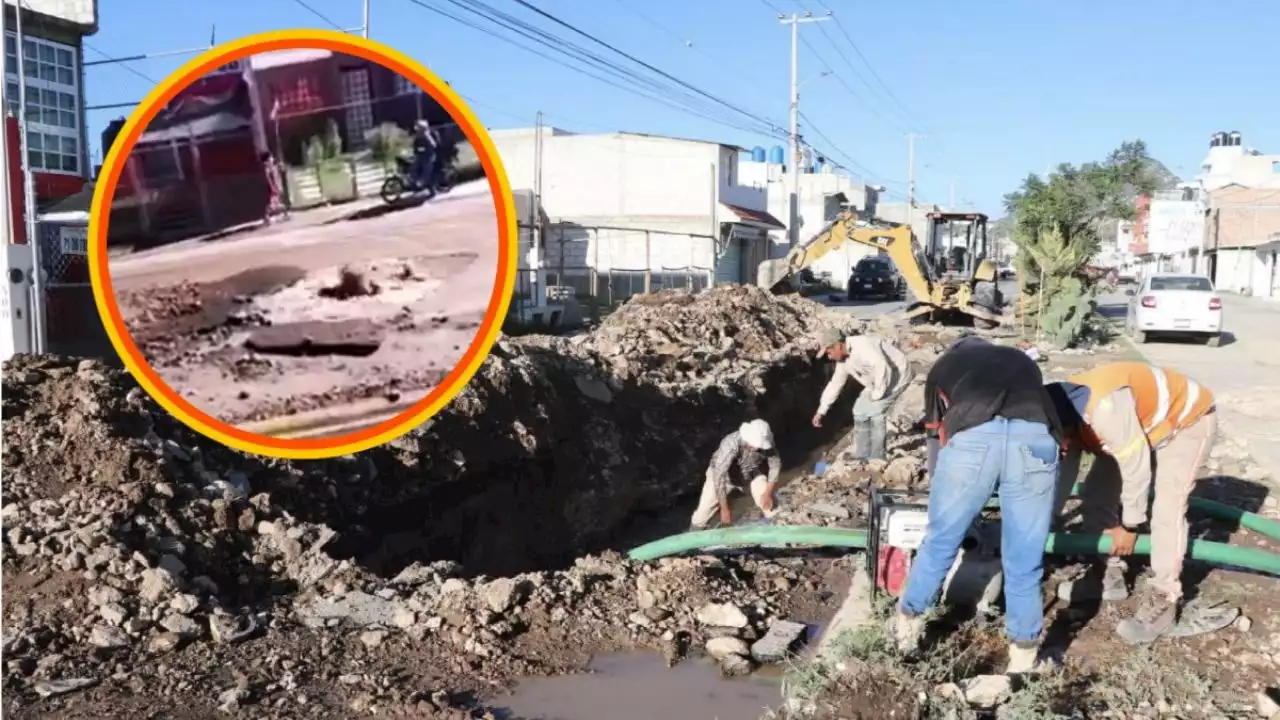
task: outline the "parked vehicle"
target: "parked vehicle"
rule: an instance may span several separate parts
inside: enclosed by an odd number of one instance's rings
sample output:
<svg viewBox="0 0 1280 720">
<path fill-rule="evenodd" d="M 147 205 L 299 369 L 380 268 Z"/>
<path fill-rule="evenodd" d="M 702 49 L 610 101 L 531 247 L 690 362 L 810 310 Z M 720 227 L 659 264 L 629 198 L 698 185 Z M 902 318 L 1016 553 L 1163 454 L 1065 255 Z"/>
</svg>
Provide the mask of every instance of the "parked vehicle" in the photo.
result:
<svg viewBox="0 0 1280 720">
<path fill-rule="evenodd" d="M 877 298 L 888 300 L 903 299 L 906 289 L 905 281 L 889 258 L 876 256 L 862 258 L 856 265 L 848 281 L 847 294 L 850 300 Z"/>
<path fill-rule="evenodd" d="M 1223 324 L 1222 304 L 1210 279 L 1202 275 L 1173 273 L 1152 273 L 1143 279 L 1138 289 L 1125 292 L 1131 297 L 1128 307 L 1126 326 L 1136 343 L 1146 343 L 1153 335 L 1203 337 L 1209 346 L 1216 347 L 1220 344 Z"/>
<path fill-rule="evenodd" d="M 395 204 L 405 193 L 414 194 L 422 191 L 426 188 L 421 181 L 412 177 L 412 159 L 402 156 L 396 158 L 397 171 L 386 178 L 380 190 L 380 195 L 386 204 Z M 443 194 L 452 189 L 455 181 L 455 172 L 452 164 L 445 162 L 441 168 L 439 175 L 438 193 Z"/>
<path fill-rule="evenodd" d="M 1011 263 L 1006 263 L 1008 264 L 1001 265 L 998 270 L 998 278 L 1002 280 L 1010 280 L 1016 278 L 1016 270 Z"/>
</svg>

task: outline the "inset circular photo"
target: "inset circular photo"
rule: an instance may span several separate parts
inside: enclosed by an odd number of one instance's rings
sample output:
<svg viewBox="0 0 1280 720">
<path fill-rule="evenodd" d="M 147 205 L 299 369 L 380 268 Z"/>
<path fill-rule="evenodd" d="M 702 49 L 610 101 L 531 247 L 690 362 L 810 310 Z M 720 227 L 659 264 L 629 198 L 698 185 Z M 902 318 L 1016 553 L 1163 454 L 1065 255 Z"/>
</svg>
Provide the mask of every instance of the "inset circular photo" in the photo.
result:
<svg viewBox="0 0 1280 720">
<path fill-rule="evenodd" d="M 495 340 L 508 305 L 515 263 L 515 223 L 510 192 L 491 140 L 456 94 L 414 61 L 376 43 L 338 33 L 309 30 L 267 33 L 213 49 L 161 84 L 131 118 L 116 122 L 94 204 L 90 263 L 100 312 L 124 361 L 156 399 L 195 429 L 242 450 L 291 457 L 322 457 L 349 453 L 389 440 L 429 417 L 465 385 Z"/>
</svg>

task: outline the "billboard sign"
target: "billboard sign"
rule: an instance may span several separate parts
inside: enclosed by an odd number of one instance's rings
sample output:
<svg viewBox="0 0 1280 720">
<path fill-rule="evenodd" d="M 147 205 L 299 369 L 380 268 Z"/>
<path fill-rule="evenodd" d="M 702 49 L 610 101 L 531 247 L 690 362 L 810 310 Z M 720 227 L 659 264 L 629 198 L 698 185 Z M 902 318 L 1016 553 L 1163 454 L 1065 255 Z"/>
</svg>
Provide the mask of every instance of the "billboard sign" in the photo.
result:
<svg viewBox="0 0 1280 720">
<path fill-rule="evenodd" d="M 1204 235 L 1205 221 L 1203 207 L 1200 202 L 1176 200 L 1155 200 L 1151 202 L 1147 226 L 1147 253 L 1159 255 L 1171 255 L 1200 247 Z"/>
</svg>

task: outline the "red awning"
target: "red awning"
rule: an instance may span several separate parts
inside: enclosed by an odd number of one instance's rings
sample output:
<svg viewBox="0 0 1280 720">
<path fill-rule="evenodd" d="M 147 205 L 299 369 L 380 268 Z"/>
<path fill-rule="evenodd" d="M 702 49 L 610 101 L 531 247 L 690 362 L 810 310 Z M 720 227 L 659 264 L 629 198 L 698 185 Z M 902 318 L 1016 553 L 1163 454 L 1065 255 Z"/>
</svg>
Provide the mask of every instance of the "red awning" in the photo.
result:
<svg viewBox="0 0 1280 720">
<path fill-rule="evenodd" d="M 765 211 L 754 210 L 726 203 L 720 204 L 737 217 L 737 222 L 751 226 L 766 229 L 785 229 L 786 226 L 773 216 Z"/>
</svg>

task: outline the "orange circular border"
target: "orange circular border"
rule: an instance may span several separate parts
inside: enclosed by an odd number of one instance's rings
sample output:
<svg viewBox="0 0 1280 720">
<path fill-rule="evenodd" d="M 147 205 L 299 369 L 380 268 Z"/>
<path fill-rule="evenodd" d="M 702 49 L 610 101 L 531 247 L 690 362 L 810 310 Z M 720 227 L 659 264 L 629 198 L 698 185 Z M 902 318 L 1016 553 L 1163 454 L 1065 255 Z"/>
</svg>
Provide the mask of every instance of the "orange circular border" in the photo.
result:
<svg viewBox="0 0 1280 720">
<path fill-rule="evenodd" d="M 473 377 L 495 343 L 512 298 L 518 242 L 514 204 L 508 179 L 488 132 L 455 91 L 417 61 L 385 45 L 339 32 L 316 29 L 295 29 L 256 34 L 218 46 L 193 59 L 154 88 L 130 116 L 104 162 L 94 194 L 89 224 L 88 260 L 95 303 L 114 348 L 140 385 L 163 407 L 198 433 L 236 449 L 268 456 L 293 459 L 322 459 L 355 453 L 394 440 L 439 412 Z M 143 131 L 163 107 L 194 81 L 222 65 L 264 52 L 300 48 L 323 49 L 352 55 L 386 66 L 414 81 L 451 115 L 475 150 L 487 177 L 498 217 L 499 253 L 495 282 L 486 314 L 477 334 L 463 356 L 442 382 L 410 409 L 371 428 L 329 439 L 290 439 L 250 433 L 210 416 L 172 390 L 146 361 L 125 327 L 112 287 L 107 258 L 107 237 L 112 201 L 127 158 Z"/>
</svg>

